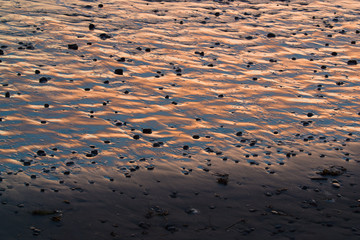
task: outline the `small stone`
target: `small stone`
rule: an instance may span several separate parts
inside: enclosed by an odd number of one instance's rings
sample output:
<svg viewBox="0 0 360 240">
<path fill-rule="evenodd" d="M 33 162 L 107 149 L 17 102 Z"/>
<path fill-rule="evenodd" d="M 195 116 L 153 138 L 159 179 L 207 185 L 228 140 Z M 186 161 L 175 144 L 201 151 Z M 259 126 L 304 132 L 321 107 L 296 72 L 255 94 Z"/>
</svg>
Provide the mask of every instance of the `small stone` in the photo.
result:
<svg viewBox="0 0 360 240">
<path fill-rule="evenodd" d="M 338 182 L 334 182 L 333 181 L 332 186 L 336 188 L 340 188 L 341 186 Z"/>
<path fill-rule="evenodd" d="M 193 135 L 193 139 L 199 139 L 201 137 L 198 135 Z"/>
<path fill-rule="evenodd" d="M 38 156 L 46 156 L 46 155 L 45 151 L 41 150 L 38 150 L 37 153 Z"/>
<path fill-rule="evenodd" d="M 269 38 L 275 38 L 277 36 L 273 33 L 268 33 L 267 36 Z"/>
<path fill-rule="evenodd" d="M 35 74 L 40 74 L 40 70 L 35 70 Z"/>
<path fill-rule="evenodd" d="M 6 98 L 10 98 L 10 92 L 6 92 L 5 95 Z"/>
<path fill-rule="evenodd" d="M 78 50 L 78 45 L 76 44 L 68 44 L 68 49 L 74 50 Z"/>
<path fill-rule="evenodd" d="M 141 138 L 140 137 L 139 135 L 135 135 L 134 134 L 133 139 L 137 140 Z"/>
<path fill-rule="evenodd" d="M 68 161 L 67 163 L 66 161 L 66 166 L 70 166 L 74 165 L 74 162 L 72 161 Z"/>
<path fill-rule="evenodd" d="M 94 30 L 95 29 L 95 25 L 91 23 L 90 25 L 89 23 L 89 30 Z"/>
<path fill-rule="evenodd" d="M 347 171 L 346 168 L 345 168 L 341 166 L 331 166 L 331 167 L 327 169 L 323 169 L 321 172 L 317 172 L 317 174 L 319 174 L 323 176 L 339 176 L 343 174 Z"/>
<path fill-rule="evenodd" d="M 0 49 L 0 55 L 4 55 L 4 51 Z"/>
<path fill-rule="evenodd" d="M 199 214 L 200 212 L 200 211 L 194 208 L 189 208 L 184 211 L 188 214 L 194 215 L 195 214 Z"/>
<path fill-rule="evenodd" d="M 146 128 L 144 130 L 143 128 L 143 133 L 146 134 L 151 134 L 152 133 L 152 129 Z"/>
<path fill-rule="evenodd" d="M 174 233 L 175 232 L 179 230 L 173 225 L 169 224 L 165 226 L 165 229 L 170 232 Z"/>
<path fill-rule="evenodd" d="M 103 33 L 99 35 L 100 39 L 105 40 L 111 38 L 111 36 L 105 33 Z"/>
<path fill-rule="evenodd" d="M 269 197 L 273 195 L 271 192 L 266 192 L 265 195 Z"/>
<path fill-rule="evenodd" d="M 115 69 L 114 73 L 118 75 L 123 75 L 123 69 Z"/>
<path fill-rule="evenodd" d="M 355 60 L 350 60 L 346 63 L 349 65 L 357 65 L 357 61 Z"/>
<path fill-rule="evenodd" d="M 39 79 L 39 83 L 47 83 L 48 82 L 48 78 L 44 77 L 42 77 Z"/>
</svg>

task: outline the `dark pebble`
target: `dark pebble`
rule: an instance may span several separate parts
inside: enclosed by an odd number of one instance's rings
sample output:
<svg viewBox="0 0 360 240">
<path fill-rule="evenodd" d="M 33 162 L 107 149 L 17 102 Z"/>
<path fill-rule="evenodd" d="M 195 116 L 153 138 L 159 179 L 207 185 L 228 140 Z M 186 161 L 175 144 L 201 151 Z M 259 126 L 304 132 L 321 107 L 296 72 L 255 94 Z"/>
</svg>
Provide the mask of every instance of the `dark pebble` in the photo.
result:
<svg viewBox="0 0 360 240">
<path fill-rule="evenodd" d="M 314 116 L 314 114 L 312 113 L 307 113 L 307 116 L 310 117 Z"/>
<path fill-rule="evenodd" d="M 40 70 L 35 70 L 35 74 L 40 74 Z"/>
<path fill-rule="evenodd" d="M 4 51 L 0 49 L 0 55 L 4 55 Z"/>
<path fill-rule="evenodd" d="M 99 35 L 100 39 L 105 40 L 111 38 L 111 36 L 105 33 L 103 33 Z"/>
<path fill-rule="evenodd" d="M 236 136 L 242 136 L 243 133 L 240 131 L 236 133 Z"/>
<path fill-rule="evenodd" d="M 89 30 L 94 30 L 95 29 L 95 25 L 91 23 L 90 25 L 89 23 Z"/>
<path fill-rule="evenodd" d="M 199 139 L 201 137 L 198 135 L 193 135 L 193 139 Z"/>
<path fill-rule="evenodd" d="M 146 134 L 151 134 L 152 133 L 152 129 L 151 129 L 145 128 L 147 129 L 143 129 L 143 133 Z"/>
<path fill-rule="evenodd" d="M 184 145 L 183 148 L 184 150 L 188 150 L 189 148 L 189 146 L 188 145 Z"/>
<path fill-rule="evenodd" d="M 74 162 L 72 161 L 68 161 L 70 162 L 66 162 L 66 166 L 70 166 L 74 165 Z"/>
<path fill-rule="evenodd" d="M 30 175 L 31 179 L 36 179 L 36 175 L 31 175 L 31 177 Z"/>
<path fill-rule="evenodd" d="M 10 98 L 10 92 L 6 92 L 5 95 L 6 98 Z"/>
<path fill-rule="evenodd" d="M 331 55 L 333 56 L 337 56 L 337 52 L 332 52 Z"/>
<path fill-rule="evenodd" d="M 76 44 L 68 44 L 68 49 L 74 50 L 78 50 L 78 45 Z"/>
<path fill-rule="evenodd" d="M 99 4 L 98 6 L 99 8 L 103 8 L 103 4 Z"/>
<path fill-rule="evenodd" d="M 137 140 L 140 139 L 140 135 L 135 135 L 134 134 L 133 139 Z"/>
<path fill-rule="evenodd" d="M 349 65 L 357 65 L 357 61 L 355 60 L 350 60 L 346 63 Z"/>
<path fill-rule="evenodd" d="M 39 79 L 39 83 L 47 83 L 48 82 L 48 78 L 44 77 L 42 77 Z"/>
<path fill-rule="evenodd" d="M 118 75 L 123 75 L 123 69 L 115 69 L 114 73 Z"/>
<path fill-rule="evenodd" d="M 26 166 L 30 166 L 32 161 L 33 160 L 21 160 L 23 161 L 23 165 Z"/>
<path fill-rule="evenodd" d="M 268 33 L 267 36 L 269 38 L 275 38 L 277 36 L 273 33 Z"/>
<path fill-rule="evenodd" d="M 46 156 L 46 155 L 45 151 L 41 150 L 38 150 L 37 153 L 38 156 Z"/>
<path fill-rule="evenodd" d="M 174 233 L 175 232 L 179 230 L 173 225 L 169 224 L 165 226 L 165 229 L 170 232 Z"/>
<path fill-rule="evenodd" d="M 152 50 L 150 48 L 146 48 L 145 50 L 146 52 L 150 52 Z"/>
</svg>

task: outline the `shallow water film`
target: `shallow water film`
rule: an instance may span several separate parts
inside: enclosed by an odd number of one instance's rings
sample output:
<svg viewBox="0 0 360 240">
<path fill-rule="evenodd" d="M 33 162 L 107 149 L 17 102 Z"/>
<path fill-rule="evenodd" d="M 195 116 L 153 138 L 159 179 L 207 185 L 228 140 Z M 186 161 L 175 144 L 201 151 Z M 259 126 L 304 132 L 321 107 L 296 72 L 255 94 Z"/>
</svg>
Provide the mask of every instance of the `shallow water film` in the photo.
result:
<svg viewBox="0 0 360 240">
<path fill-rule="evenodd" d="M 0 239 L 264 239 L 360 239 L 360 233 L 360 80 L 360 3 L 356 0 L 280 0 L 132 0 L 0 0 Z"/>
</svg>

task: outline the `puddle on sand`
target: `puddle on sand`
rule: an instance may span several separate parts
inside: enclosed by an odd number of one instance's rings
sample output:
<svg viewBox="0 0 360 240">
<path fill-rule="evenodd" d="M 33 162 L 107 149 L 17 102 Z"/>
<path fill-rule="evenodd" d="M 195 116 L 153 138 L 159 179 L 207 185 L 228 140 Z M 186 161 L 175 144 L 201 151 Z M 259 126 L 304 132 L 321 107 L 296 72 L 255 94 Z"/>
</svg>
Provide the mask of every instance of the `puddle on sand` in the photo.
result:
<svg viewBox="0 0 360 240">
<path fill-rule="evenodd" d="M 79 0 L 11 1 L 0 0 L 0 95 L 0 163 L 1 239 L 129 239 L 192 239 L 225 237 L 231 240 L 243 235 L 250 238 L 271 237 L 289 239 L 319 236 L 358 238 L 359 234 L 359 133 L 359 67 L 360 5 L 356 0 L 340 1 L 205 1 L 114 1 Z M 345 167 L 345 173 L 326 176 L 317 174 L 333 165 Z"/>
</svg>

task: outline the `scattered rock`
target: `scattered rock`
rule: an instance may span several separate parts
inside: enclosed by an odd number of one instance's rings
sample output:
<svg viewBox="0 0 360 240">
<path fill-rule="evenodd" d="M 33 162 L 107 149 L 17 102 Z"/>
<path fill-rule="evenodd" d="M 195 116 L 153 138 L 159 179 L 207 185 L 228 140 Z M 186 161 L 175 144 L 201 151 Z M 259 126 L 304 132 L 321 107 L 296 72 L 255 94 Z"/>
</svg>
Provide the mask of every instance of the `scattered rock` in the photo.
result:
<svg viewBox="0 0 360 240">
<path fill-rule="evenodd" d="M 198 135 L 193 135 L 193 139 L 199 139 L 201 137 Z"/>
<path fill-rule="evenodd" d="M 38 156 L 46 156 L 46 154 L 44 150 L 38 150 L 37 153 Z"/>
<path fill-rule="evenodd" d="M 228 183 L 229 174 L 220 174 L 218 173 L 214 175 L 218 176 L 217 181 L 217 183 L 224 185 L 227 185 Z"/>
<path fill-rule="evenodd" d="M 349 65 L 357 65 L 357 60 L 350 60 L 346 63 Z"/>
<path fill-rule="evenodd" d="M 144 128 L 146 129 L 143 129 L 143 133 L 146 134 L 152 134 L 152 129 L 148 128 Z"/>
<path fill-rule="evenodd" d="M 94 30 L 95 29 L 95 25 L 91 23 L 89 25 L 89 30 Z"/>
<path fill-rule="evenodd" d="M 68 49 L 74 50 L 78 50 L 78 45 L 76 44 L 68 44 Z"/>
<path fill-rule="evenodd" d="M 343 174 L 347 171 L 347 169 L 341 166 L 330 166 L 330 167 L 326 169 L 326 168 L 319 172 L 316 173 L 319 174 L 323 176 L 339 176 Z"/>
<path fill-rule="evenodd" d="M 277 36 L 273 33 L 268 33 L 267 36 L 269 38 L 275 38 Z"/>
<path fill-rule="evenodd" d="M 179 231 L 178 230 L 175 225 L 169 224 L 168 223 L 165 227 L 166 230 L 172 233 L 177 232 L 175 231 Z"/>
<path fill-rule="evenodd" d="M 123 69 L 115 69 L 114 73 L 118 75 L 123 75 Z"/>
<path fill-rule="evenodd" d="M 103 33 L 99 35 L 100 39 L 105 40 L 111 38 L 111 35 L 105 34 L 107 33 Z"/>
<path fill-rule="evenodd" d="M 49 79 L 50 81 L 50 78 L 42 77 L 39 79 L 39 83 L 47 83 L 48 81 Z"/>
<path fill-rule="evenodd" d="M 236 133 L 236 136 L 242 136 L 243 133 L 240 131 Z"/>
<path fill-rule="evenodd" d="M 201 212 L 197 209 L 193 208 L 189 208 L 185 209 L 185 211 L 186 213 L 191 215 L 198 214 Z"/>
</svg>

